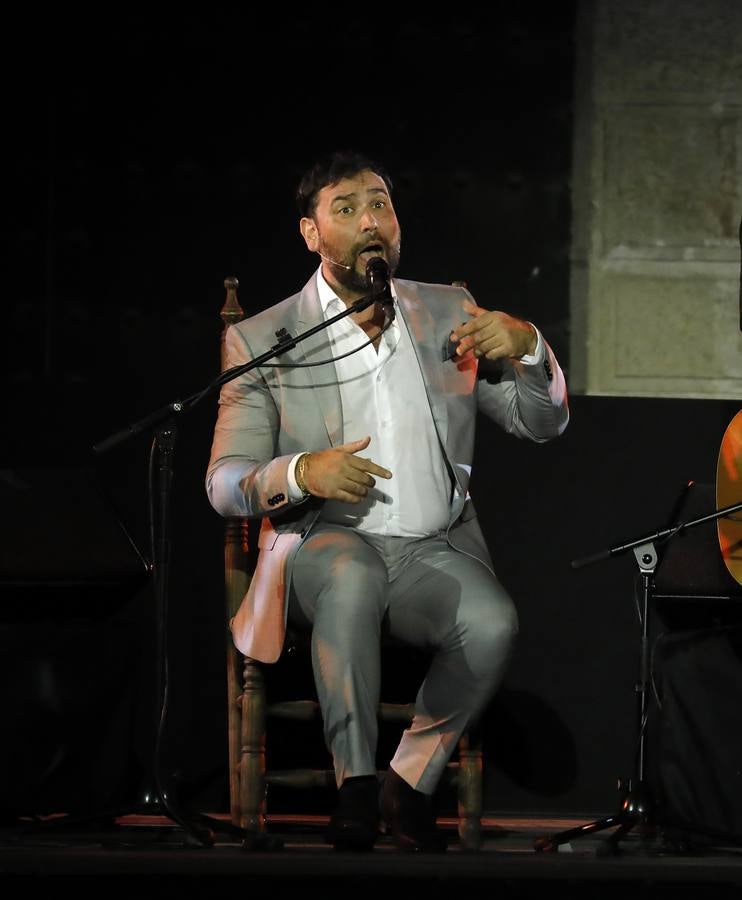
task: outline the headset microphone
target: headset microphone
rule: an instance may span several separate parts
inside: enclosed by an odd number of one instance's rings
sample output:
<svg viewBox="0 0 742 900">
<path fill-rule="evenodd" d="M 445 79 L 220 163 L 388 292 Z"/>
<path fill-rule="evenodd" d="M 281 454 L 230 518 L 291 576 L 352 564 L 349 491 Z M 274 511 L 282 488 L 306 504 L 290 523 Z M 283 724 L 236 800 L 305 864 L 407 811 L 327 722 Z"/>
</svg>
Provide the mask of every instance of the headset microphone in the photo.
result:
<svg viewBox="0 0 742 900">
<path fill-rule="evenodd" d="M 325 256 L 318 251 L 318 254 L 322 259 L 327 261 L 336 266 L 343 268 L 347 270 L 351 270 L 352 266 L 347 265 L 337 262 L 330 258 Z"/>
</svg>

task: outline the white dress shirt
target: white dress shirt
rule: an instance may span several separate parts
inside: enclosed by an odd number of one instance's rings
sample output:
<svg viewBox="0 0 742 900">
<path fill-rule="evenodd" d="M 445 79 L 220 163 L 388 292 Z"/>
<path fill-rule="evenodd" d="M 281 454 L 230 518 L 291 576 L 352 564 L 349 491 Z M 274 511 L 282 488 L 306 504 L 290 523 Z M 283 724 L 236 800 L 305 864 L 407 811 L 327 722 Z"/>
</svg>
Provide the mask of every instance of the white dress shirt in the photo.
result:
<svg viewBox="0 0 742 900">
<path fill-rule="evenodd" d="M 392 479 L 376 478 L 376 485 L 359 504 L 327 500 L 320 519 L 377 534 L 401 536 L 426 536 L 444 529 L 448 523 L 451 500 L 451 483 L 435 428 L 420 369 L 404 320 L 397 314 L 392 324 L 382 335 L 377 352 L 366 333 L 348 315 L 328 327 L 334 358 L 361 346 L 358 351 L 335 362 L 341 398 L 344 442 L 348 442 L 370 436 L 370 444 L 359 454 L 392 471 Z M 326 321 L 346 308 L 327 283 L 319 269 L 317 275 L 318 292 Z M 298 453 L 289 467 L 289 492 L 293 500 L 302 497 L 293 475 Z M 392 284 L 392 295 L 397 298 Z"/>
</svg>

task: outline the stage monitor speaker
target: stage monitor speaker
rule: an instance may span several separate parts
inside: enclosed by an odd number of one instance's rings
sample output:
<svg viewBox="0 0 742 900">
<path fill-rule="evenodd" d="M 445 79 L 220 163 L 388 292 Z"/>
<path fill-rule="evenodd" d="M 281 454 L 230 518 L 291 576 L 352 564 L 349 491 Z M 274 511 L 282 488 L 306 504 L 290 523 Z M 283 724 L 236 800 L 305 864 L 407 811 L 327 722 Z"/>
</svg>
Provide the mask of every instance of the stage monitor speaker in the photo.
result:
<svg viewBox="0 0 742 900">
<path fill-rule="evenodd" d="M 742 720 L 742 626 L 729 625 L 712 628 L 667 633 L 659 639 L 655 652 L 655 681 L 660 708 L 656 758 L 656 793 L 665 826 L 698 841 L 715 844 L 722 842 L 742 843 Z"/>
<path fill-rule="evenodd" d="M 97 482 L 94 471 L 84 468 L 21 468 L 0 470 L 0 518 L 2 522 L 2 539 L 0 546 L 0 620 L 9 621 L 47 616 L 60 619 L 87 612 L 94 616 L 136 592 L 148 579 L 149 566 Z"/>
<path fill-rule="evenodd" d="M 19 816 L 106 809 L 132 795 L 142 770 L 135 742 L 140 732 L 151 727 L 137 712 L 139 673 L 148 652 L 149 622 L 143 623 L 144 614 L 152 605 L 143 592 L 149 579 L 149 567 L 90 469 L 49 467 L 0 470 L 0 661 L 0 705 L 6 737 L 0 748 L 0 817 L 13 821 Z"/>
</svg>

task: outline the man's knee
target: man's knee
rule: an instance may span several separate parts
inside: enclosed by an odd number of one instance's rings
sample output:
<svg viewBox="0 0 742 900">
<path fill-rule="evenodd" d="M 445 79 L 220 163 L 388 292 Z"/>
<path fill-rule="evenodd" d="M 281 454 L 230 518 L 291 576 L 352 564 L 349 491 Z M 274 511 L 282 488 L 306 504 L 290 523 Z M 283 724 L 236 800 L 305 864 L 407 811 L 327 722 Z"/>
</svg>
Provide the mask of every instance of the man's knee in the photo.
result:
<svg viewBox="0 0 742 900">
<path fill-rule="evenodd" d="M 470 650 L 478 649 L 480 658 L 491 660 L 496 667 L 504 660 L 510 657 L 518 637 L 519 623 L 516 609 L 511 601 L 486 610 L 481 609 L 467 620 L 466 640 Z"/>
</svg>

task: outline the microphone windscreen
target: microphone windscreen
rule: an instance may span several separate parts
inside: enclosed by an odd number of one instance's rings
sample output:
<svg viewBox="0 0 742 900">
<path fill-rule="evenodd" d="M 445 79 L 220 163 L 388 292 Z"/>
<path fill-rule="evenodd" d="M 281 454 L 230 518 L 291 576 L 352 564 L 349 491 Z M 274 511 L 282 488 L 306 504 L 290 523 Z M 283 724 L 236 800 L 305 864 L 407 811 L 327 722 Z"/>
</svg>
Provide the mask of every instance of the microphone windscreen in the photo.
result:
<svg viewBox="0 0 742 900">
<path fill-rule="evenodd" d="M 366 269 L 366 280 L 372 294 L 380 293 L 386 290 L 388 286 L 390 274 L 389 265 L 383 257 L 379 256 L 375 256 L 368 261 Z"/>
</svg>

